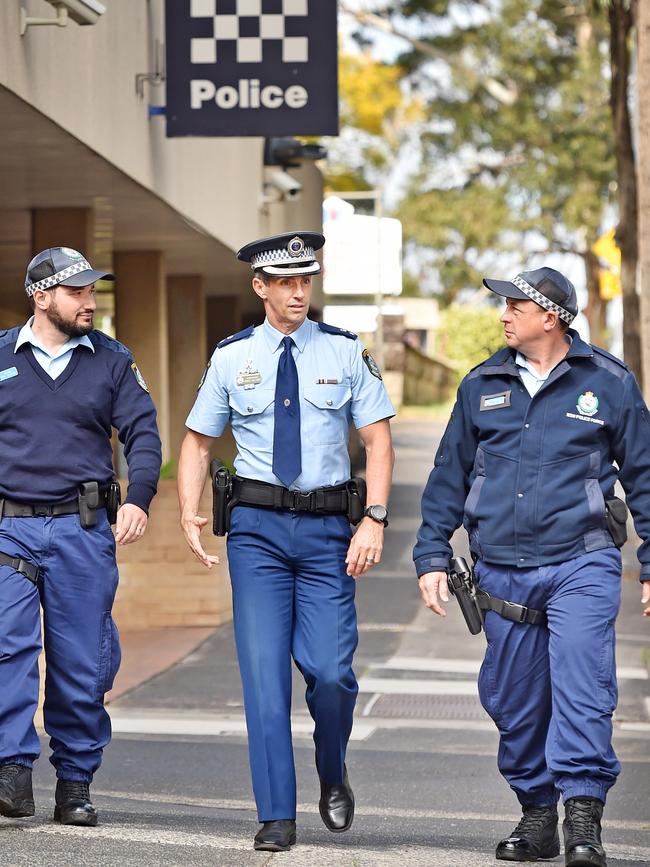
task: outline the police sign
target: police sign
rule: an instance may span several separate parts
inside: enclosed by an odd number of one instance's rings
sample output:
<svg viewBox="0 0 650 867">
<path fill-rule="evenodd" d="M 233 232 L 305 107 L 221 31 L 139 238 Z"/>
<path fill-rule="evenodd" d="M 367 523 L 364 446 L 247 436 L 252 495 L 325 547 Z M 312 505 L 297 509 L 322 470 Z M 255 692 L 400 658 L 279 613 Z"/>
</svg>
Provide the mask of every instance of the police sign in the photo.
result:
<svg viewBox="0 0 650 867">
<path fill-rule="evenodd" d="M 337 13 L 335 0 L 166 0 L 167 106 L 167 136 L 241 136 L 334 135 L 338 133 L 337 43 Z"/>
</svg>

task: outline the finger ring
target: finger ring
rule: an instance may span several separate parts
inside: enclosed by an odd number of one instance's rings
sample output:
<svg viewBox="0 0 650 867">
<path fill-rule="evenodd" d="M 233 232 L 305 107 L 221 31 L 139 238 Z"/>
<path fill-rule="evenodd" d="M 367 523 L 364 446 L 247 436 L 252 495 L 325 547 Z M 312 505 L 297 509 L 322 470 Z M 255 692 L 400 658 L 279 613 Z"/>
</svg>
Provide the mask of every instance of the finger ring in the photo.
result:
<svg viewBox="0 0 650 867">
<path fill-rule="evenodd" d="M 375 563 L 375 559 L 371 557 L 367 557 L 365 562 L 368 563 L 373 564 Z"/>
</svg>

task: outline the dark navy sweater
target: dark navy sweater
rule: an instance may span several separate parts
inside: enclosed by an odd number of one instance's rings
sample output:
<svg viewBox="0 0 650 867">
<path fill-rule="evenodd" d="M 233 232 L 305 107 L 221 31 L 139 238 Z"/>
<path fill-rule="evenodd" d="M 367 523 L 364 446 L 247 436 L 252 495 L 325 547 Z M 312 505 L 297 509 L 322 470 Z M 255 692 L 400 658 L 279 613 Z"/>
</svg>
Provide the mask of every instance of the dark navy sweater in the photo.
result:
<svg viewBox="0 0 650 867">
<path fill-rule="evenodd" d="M 28 343 L 14 353 L 19 327 L 0 333 L 0 497 L 30 503 L 54 503 L 74 499 L 80 482 L 95 480 L 106 485 L 114 476 L 111 436 L 113 426 L 117 429 L 128 465 L 129 484 L 126 501 L 147 511 L 156 491 L 161 462 L 161 446 L 157 428 L 155 408 L 150 396 L 138 382 L 132 356 L 122 344 L 99 331 L 88 334 L 95 351 L 83 346 L 76 347 L 64 372 L 54 381 L 40 366 Z"/>
</svg>

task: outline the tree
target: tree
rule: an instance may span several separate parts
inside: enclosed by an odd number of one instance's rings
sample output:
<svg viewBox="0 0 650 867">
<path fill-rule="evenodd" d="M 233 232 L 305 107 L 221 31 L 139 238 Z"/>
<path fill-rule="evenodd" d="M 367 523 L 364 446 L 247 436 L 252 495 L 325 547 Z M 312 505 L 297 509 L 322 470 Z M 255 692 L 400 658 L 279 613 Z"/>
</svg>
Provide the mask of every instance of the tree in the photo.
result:
<svg viewBox="0 0 650 867">
<path fill-rule="evenodd" d="M 650 6 L 646 3 L 639 3 L 638 8 L 637 31 L 638 42 L 637 87 L 639 114 L 638 183 L 639 201 L 639 241 L 641 296 L 641 337 L 643 368 L 646 399 L 650 401 Z"/>
<path fill-rule="evenodd" d="M 598 264 L 591 248 L 602 230 L 603 214 L 611 202 L 614 173 L 613 139 L 603 69 L 607 61 L 606 18 L 589 16 L 588 0 L 577 0 L 570 6 L 551 0 L 503 0 L 498 4 L 469 0 L 404 0 L 390 3 L 380 19 L 393 33 L 404 35 L 410 47 L 399 60 L 427 103 L 427 126 L 421 135 L 422 164 L 399 210 L 408 236 L 429 251 L 431 272 L 438 281 L 441 300 L 451 302 L 464 287 L 475 286 L 492 263 L 510 260 L 515 268 L 525 263 L 532 253 L 575 253 L 583 258 L 589 297 L 586 311 L 594 343 L 604 340 L 605 306 L 599 297 Z M 413 39 L 409 19 L 419 19 L 418 38 Z M 366 18 L 360 24 L 374 24 Z"/>
</svg>

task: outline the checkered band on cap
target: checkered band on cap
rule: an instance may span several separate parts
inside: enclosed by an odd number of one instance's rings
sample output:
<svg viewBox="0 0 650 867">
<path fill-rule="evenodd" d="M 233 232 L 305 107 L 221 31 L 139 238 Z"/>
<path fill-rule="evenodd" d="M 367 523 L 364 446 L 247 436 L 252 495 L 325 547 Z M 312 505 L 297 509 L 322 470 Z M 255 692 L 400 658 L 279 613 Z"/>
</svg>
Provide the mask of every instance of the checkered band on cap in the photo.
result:
<svg viewBox="0 0 650 867">
<path fill-rule="evenodd" d="M 38 290 L 46 290 L 54 287 L 75 274 L 88 270 L 93 270 L 87 260 L 82 259 L 72 265 L 62 270 L 26 287 L 26 292 L 29 298 Z"/>
<path fill-rule="evenodd" d="M 266 266 L 291 264 L 292 265 L 303 263 L 312 263 L 315 259 L 315 250 L 311 247 L 305 246 L 303 251 L 299 256 L 291 255 L 286 247 L 279 249 L 263 251 L 253 256 L 251 260 L 251 266 L 253 270 Z"/>
<path fill-rule="evenodd" d="M 570 325 L 576 316 L 546 297 L 524 280 L 521 276 L 518 275 L 510 281 L 519 289 L 523 292 L 533 301 L 545 309 L 555 313 L 564 321 Z"/>
</svg>

